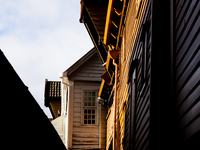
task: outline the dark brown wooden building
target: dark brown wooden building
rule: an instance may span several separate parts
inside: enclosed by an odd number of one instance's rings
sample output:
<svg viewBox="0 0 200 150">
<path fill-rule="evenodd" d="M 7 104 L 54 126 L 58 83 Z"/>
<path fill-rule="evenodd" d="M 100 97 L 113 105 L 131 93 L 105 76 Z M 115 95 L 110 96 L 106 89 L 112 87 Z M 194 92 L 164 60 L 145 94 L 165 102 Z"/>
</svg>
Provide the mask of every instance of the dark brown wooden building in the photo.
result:
<svg viewBox="0 0 200 150">
<path fill-rule="evenodd" d="M 198 142 L 200 139 L 200 76 L 200 41 L 200 0 L 172 0 L 168 1 L 160 0 L 107 0 L 93 2 L 89 0 L 85 0 L 80 4 L 82 5 L 81 22 L 84 23 L 98 52 L 106 71 L 102 76 L 102 84 L 98 95 L 108 103 L 107 128 L 107 145 L 106 149 L 139 149 L 200 149 Z"/>
<path fill-rule="evenodd" d="M 60 116 L 61 114 L 61 82 L 59 81 L 48 81 L 46 78 L 45 83 L 45 90 L 44 97 L 45 101 L 44 99 L 45 105 L 47 107 L 49 107 L 51 113 L 53 118 L 54 119 Z"/>
</svg>

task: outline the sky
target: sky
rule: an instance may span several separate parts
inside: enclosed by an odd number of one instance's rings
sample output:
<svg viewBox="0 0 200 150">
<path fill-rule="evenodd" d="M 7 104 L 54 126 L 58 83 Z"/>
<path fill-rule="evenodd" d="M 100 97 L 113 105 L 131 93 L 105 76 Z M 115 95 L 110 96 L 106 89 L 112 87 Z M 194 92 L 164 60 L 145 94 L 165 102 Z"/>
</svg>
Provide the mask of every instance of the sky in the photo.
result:
<svg viewBox="0 0 200 150">
<path fill-rule="evenodd" d="M 51 117 L 49 109 L 44 106 L 44 93 L 45 79 L 52 81 L 60 81 L 59 77 L 59 73 L 66 70 L 86 53 L 94 46 L 84 25 L 79 22 L 81 6 L 80 4 L 80 0 L 0 0 L 1 7 L 0 10 L 0 48 L 22 80 L 26 86 L 28 86 L 30 91 L 40 106 L 48 117 Z"/>
</svg>

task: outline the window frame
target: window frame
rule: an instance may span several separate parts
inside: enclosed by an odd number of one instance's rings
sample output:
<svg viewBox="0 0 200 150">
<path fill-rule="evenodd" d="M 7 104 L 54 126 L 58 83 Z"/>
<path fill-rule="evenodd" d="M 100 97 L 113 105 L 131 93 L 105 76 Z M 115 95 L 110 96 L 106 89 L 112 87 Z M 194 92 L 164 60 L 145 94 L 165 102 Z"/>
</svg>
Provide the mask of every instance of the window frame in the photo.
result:
<svg viewBox="0 0 200 150">
<path fill-rule="evenodd" d="M 142 98 L 144 91 L 144 90 L 147 84 L 147 79 L 148 81 L 147 77 L 148 71 L 147 73 L 148 69 L 147 71 L 148 59 L 148 34 L 149 24 L 147 21 L 143 26 L 141 38 L 140 41 L 140 45 L 142 42 L 141 51 L 141 59 L 142 61 L 141 68 L 142 66 L 141 71 L 141 80 L 140 95 Z"/>
<path fill-rule="evenodd" d="M 82 89 L 81 98 L 81 125 L 84 126 L 94 126 L 98 125 L 98 101 L 97 90 L 91 89 Z M 86 109 L 95 109 L 95 124 L 85 124 L 84 121 L 84 114 L 85 116 L 84 111 Z M 95 106 L 84 106 L 84 93 L 87 92 L 95 92 Z"/>
</svg>

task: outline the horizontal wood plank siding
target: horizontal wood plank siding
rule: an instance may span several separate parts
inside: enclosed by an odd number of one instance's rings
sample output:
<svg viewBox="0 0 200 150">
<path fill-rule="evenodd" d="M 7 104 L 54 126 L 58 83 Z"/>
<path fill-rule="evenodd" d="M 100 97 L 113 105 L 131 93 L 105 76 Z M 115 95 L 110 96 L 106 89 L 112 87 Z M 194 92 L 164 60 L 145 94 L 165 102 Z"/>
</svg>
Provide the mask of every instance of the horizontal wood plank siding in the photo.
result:
<svg viewBox="0 0 200 150">
<path fill-rule="evenodd" d="M 52 121 L 51 122 L 59 135 L 63 142 L 64 144 L 65 140 L 65 136 L 64 133 L 65 129 L 64 131 L 65 125 L 65 116 L 61 116 L 57 118 Z"/>
<path fill-rule="evenodd" d="M 98 92 L 99 87 L 100 89 L 101 80 L 101 76 L 104 72 L 104 66 L 103 68 L 101 62 L 99 59 L 97 54 L 95 53 L 96 54 L 91 54 L 88 59 L 84 62 L 83 58 L 77 63 L 79 63 L 79 67 L 72 71 L 68 70 L 70 73 L 69 77 L 68 75 L 69 80 L 73 80 L 74 82 L 73 105 L 73 126 L 72 141 L 72 145 L 73 149 L 81 149 L 83 148 L 88 149 L 99 148 L 100 146 L 100 142 L 99 144 L 100 138 L 100 122 L 96 125 L 88 126 L 82 124 L 82 91 L 85 90 L 94 90 Z M 104 133 L 105 135 L 105 130 Z"/>
<path fill-rule="evenodd" d="M 102 134 L 102 138 L 105 138 L 105 130 L 101 129 L 102 133 L 98 133 L 100 132 L 99 126 L 100 128 L 100 123 L 99 121 L 98 125 L 89 126 L 83 125 L 81 123 L 81 115 L 82 117 L 81 111 L 82 91 L 85 90 L 98 90 L 100 86 L 100 82 L 96 82 L 80 81 L 75 81 L 74 84 L 74 92 L 73 111 L 73 125 L 72 144 L 74 149 L 83 148 L 87 149 L 92 148 L 99 148 L 99 142 L 100 134 Z M 102 113 L 102 117 L 106 117 L 105 116 L 107 112 L 103 108 Z M 101 118 L 102 122 L 102 127 L 105 128 L 105 121 L 103 121 L 103 118 Z M 102 147 L 105 147 L 105 142 L 104 140 L 104 144 L 102 143 Z M 102 142 L 103 142 L 103 140 L 101 140 Z"/>
<path fill-rule="evenodd" d="M 175 72 L 176 90 L 177 108 L 179 127 L 181 134 L 183 142 L 193 136 L 196 132 L 200 131 L 200 101 L 199 103 L 200 97 L 200 0 L 193 0 L 191 1 L 176 1 L 175 14 Z"/>
<path fill-rule="evenodd" d="M 69 79 L 72 80 L 90 81 L 101 81 L 101 76 L 105 71 L 103 66 L 102 68 L 102 64 L 100 60 L 99 59 L 97 54 L 93 54 L 95 55 L 92 57 L 80 67 L 70 75 Z"/>
<path fill-rule="evenodd" d="M 149 138 L 150 112 L 150 75 L 151 67 L 150 69 L 151 59 L 151 46 L 152 36 L 151 25 L 147 30 L 147 62 L 147 80 L 146 85 L 141 94 L 142 80 L 141 82 L 142 70 L 142 52 L 140 46 L 142 30 L 143 24 L 147 22 L 151 23 L 151 3 L 147 0 L 143 0 L 145 1 L 141 1 L 141 7 L 136 20 L 135 13 L 135 1 L 131 1 L 128 9 L 128 13 L 126 25 L 126 40 L 125 50 L 126 56 L 125 60 L 121 60 L 121 71 L 120 78 L 121 76 L 120 87 L 120 108 L 121 108 L 120 112 L 122 113 L 125 105 L 125 101 L 127 101 L 126 107 L 125 120 L 125 127 L 122 123 L 123 128 L 121 129 L 122 135 L 124 147 L 125 150 L 133 149 L 138 150 L 149 149 Z M 137 63 L 136 68 L 136 76 L 135 81 L 132 75 L 128 77 L 128 72 L 131 66 L 131 62 L 137 59 Z M 131 78 L 131 83 L 129 83 L 129 87 L 128 89 L 127 78 Z M 134 115 L 134 117 L 130 116 Z"/>
<path fill-rule="evenodd" d="M 146 13 L 145 12 L 146 17 L 144 19 L 144 23 L 149 21 L 150 25 L 150 26 L 147 32 L 148 37 L 147 38 L 147 67 L 147 75 L 146 84 L 144 89 L 141 89 L 142 83 L 141 79 L 142 73 L 142 53 L 140 49 L 138 49 L 140 43 L 136 43 L 136 45 L 139 44 L 136 47 L 135 51 L 136 57 L 138 60 L 136 82 L 136 90 L 135 111 L 135 144 L 134 142 L 135 148 L 136 150 L 143 149 L 148 149 L 149 147 L 149 140 L 150 136 L 149 134 L 150 128 L 149 130 L 150 122 L 150 83 L 151 65 L 151 43 L 152 39 L 151 22 L 151 3 L 147 3 L 150 4 L 147 6 Z"/>
</svg>

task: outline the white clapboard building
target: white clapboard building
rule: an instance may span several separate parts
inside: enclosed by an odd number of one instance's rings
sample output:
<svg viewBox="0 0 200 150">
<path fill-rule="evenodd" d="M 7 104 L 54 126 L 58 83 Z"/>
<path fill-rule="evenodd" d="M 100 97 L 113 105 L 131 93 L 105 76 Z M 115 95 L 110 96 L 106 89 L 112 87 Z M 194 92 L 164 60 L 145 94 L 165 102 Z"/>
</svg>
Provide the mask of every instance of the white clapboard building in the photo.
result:
<svg viewBox="0 0 200 150">
<path fill-rule="evenodd" d="M 107 107 L 100 104 L 98 100 L 98 93 L 101 83 L 101 76 L 105 71 L 99 58 L 95 48 L 91 50 L 75 63 L 65 71 L 60 74 L 61 82 L 61 115 L 52 121 L 53 126 L 54 126 L 68 150 L 69 149 L 105 149 L 106 125 L 106 121 Z"/>
</svg>

